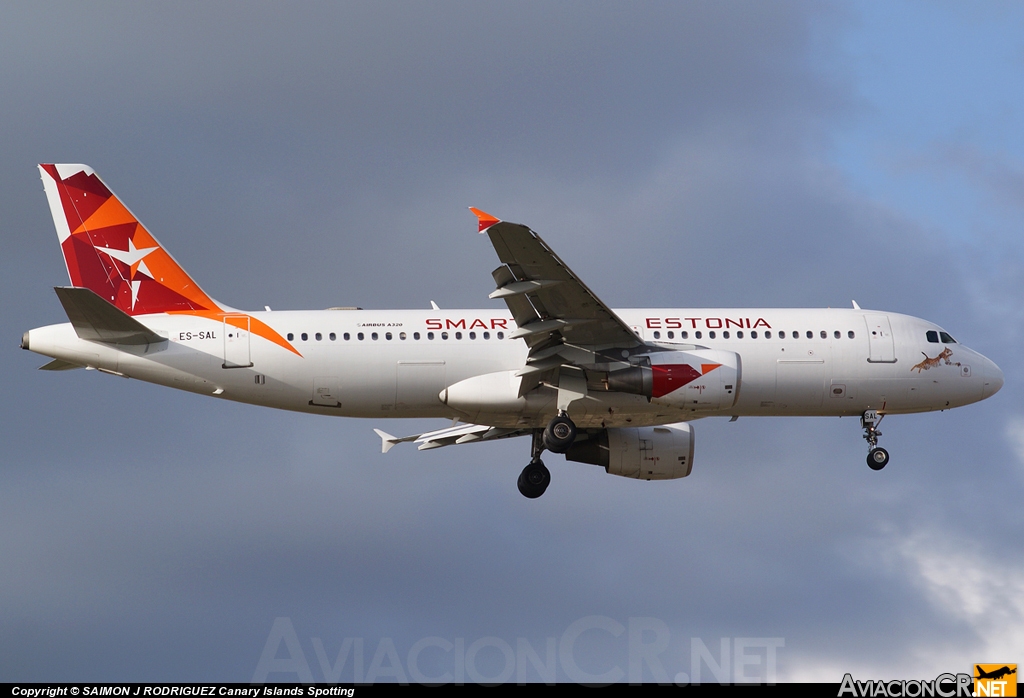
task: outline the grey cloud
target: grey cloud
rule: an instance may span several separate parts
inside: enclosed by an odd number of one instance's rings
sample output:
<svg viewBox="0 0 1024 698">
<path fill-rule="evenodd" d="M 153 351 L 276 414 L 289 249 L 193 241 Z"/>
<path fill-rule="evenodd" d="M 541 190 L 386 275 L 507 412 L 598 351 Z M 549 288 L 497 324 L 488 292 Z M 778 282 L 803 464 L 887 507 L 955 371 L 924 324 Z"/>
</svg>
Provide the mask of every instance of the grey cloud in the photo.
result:
<svg viewBox="0 0 1024 698">
<path fill-rule="evenodd" d="M 988 258 L 932 241 L 919 224 L 856 193 L 824 154 L 831 129 L 862 112 L 851 86 L 813 66 L 809 55 L 851 20 L 834 7 L 800 4 L 653 5 L 627 12 L 616 5 L 440 5 L 49 5 L 16 7 L 0 31 L 5 99 L 1 212 L 7 250 L 0 275 L 9 355 L 0 382 L 4 403 L 0 535 L 0 674 L 10 680 L 248 680 L 276 616 L 290 617 L 317 677 L 311 637 L 335 653 L 345 637 L 393 638 L 401 656 L 422 636 L 527 638 L 538 645 L 587 615 L 660 617 L 672 630 L 669 671 L 688 671 L 689 637 L 784 636 L 783 676 L 847 662 L 885 672 L 938 665 L 921 658 L 953 644 L 972 662 L 992 626 L 957 613 L 922 591 L 921 554 L 944 535 L 976 548 L 969 559 L 983 566 L 1020 537 L 1013 490 L 1004 483 L 1021 465 L 1003 439 L 1004 420 L 1020 397 L 1014 380 L 994 400 L 955 412 L 888 419 L 885 438 L 895 460 L 880 478 L 867 470 L 855 420 L 701 420 L 694 476 L 674 484 L 615 481 L 596 468 L 549 459 L 556 480 L 541 502 L 526 503 L 512 484 L 528 454 L 520 441 L 382 456 L 370 423 L 262 411 L 83 372 L 38 374 L 38 359 L 14 348 L 23 329 L 63 319 L 50 287 L 66 279 L 33 164 L 42 159 L 90 162 L 214 296 L 241 307 L 410 306 L 483 304 L 495 259 L 463 207 L 472 204 L 535 227 L 604 299 L 616 305 L 864 305 L 933 318 L 1015 374 L 1016 345 L 987 301 L 1019 297 L 1018 247 L 1000 242 L 1005 271 L 989 275 Z M 593 669 L 626 662 L 622 646 L 593 634 L 579 660 Z M 1012 576 L 1021 558 L 1015 553 L 977 588 Z M 398 423 L 383 428 L 409 434 L 422 425 Z"/>
</svg>

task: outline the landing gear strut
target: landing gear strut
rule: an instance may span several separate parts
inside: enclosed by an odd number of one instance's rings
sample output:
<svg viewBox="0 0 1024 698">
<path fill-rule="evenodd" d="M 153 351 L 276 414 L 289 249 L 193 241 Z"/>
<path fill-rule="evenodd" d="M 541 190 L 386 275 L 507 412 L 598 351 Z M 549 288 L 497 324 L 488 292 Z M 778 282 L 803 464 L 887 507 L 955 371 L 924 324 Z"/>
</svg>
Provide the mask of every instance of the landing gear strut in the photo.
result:
<svg viewBox="0 0 1024 698">
<path fill-rule="evenodd" d="M 573 443 L 577 434 L 577 428 L 565 412 L 561 411 L 543 430 L 538 429 L 534 430 L 531 451 L 531 461 L 522 471 L 517 483 L 519 490 L 525 497 L 533 499 L 541 496 L 550 483 L 550 473 L 539 457 L 545 449 L 555 453 L 565 453 Z"/>
<path fill-rule="evenodd" d="M 517 484 L 522 496 L 532 499 L 542 496 L 550 482 L 550 473 L 539 457 L 544 449 L 544 439 L 539 430 L 534 432 L 532 447 L 532 460 L 524 469 L 519 477 Z"/>
<path fill-rule="evenodd" d="M 885 414 L 879 416 L 876 410 L 868 410 L 861 416 L 861 423 L 862 427 L 865 431 L 864 438 L 868 442 L 870 450 L 867 459 L 868 466 L 873 470 L 877 471 L 883 469 L 889 461 L 889 455 L 887 451 L 877 445 L 878 439 L 882 434 L 877 428 Z"/>
</svg>

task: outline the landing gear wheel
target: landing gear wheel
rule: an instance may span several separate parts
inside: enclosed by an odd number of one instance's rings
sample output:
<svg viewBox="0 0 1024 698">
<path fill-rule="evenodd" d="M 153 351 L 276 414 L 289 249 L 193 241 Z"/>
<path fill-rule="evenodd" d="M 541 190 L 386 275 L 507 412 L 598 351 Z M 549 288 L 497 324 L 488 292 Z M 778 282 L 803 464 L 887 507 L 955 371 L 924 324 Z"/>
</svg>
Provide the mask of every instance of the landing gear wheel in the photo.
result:
<svg viewBox="0 0 1024 698">
<path fill-rule="evenodd" d="M 872 449 L 867 456 L 867 465 L 873 470 L 878 471 L 883 469 L 889 461 L 889 454 L 884 448 L 878 447 Z"/>
<path fill-rule="evenodd" d="M 534 460 L 524 468 L 517 482 L 519 490 L 523 496 L 532 499 L 540 497 L 545 491 L 550 482 L 550 473 L 541 460 Z"/>
<path fill-rule="evenodd" d="M 577 431 L 575 425 L 569 417 L 564 414 L 554 417 L 545 429 L 543 435 L 543 443 L 545 448 L 554 453 L 565 453 L 573 443 L 575 439 Z"/>
</svg>

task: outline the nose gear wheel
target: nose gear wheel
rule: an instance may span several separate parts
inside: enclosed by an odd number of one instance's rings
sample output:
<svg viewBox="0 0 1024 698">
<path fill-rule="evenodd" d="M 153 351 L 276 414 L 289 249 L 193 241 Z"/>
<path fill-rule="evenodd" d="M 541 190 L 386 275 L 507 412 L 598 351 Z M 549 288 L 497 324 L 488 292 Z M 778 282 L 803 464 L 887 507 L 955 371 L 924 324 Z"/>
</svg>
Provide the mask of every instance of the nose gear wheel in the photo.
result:
<svg viewBox="0 0 1024 698">
<path fill-rule="evenodd" d="M 868 410 L 861 416 L 861 425 L 865 432 L 864 437 L 869 445 L 869 453 L 867 457 L 867 464 L 873 470 L 877 471 L 883 469 L 889 461 L 889 455 L 885 448 L 878 447 L 878 438 L 883 434 L 877 429 L 885 414 L 879 415 L 876 410 Z"/>
</svg>

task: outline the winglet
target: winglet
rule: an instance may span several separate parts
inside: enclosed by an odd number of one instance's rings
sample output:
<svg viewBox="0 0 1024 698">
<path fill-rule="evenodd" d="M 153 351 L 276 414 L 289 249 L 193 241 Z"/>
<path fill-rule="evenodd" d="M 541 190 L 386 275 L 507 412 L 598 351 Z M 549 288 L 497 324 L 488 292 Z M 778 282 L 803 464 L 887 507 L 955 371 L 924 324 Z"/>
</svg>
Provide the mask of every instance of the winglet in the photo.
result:
<svg viewBox="0 0 1024 698">
<path fill-rule="evenodd" d="M 473 207 L 469 207 L 470 211 L 478 218 L 479 228 L 479 232 L 482 233 L 492 226 L 502 221 L 481 210 Z"/>
<path fill-rule="evenodd" d="M 386 453 L 395 445 L 400 441 L 395 437 L 382 430 L 374 428 L 374 432 L 382 439 L 382 453 Z"/>
</svg>

